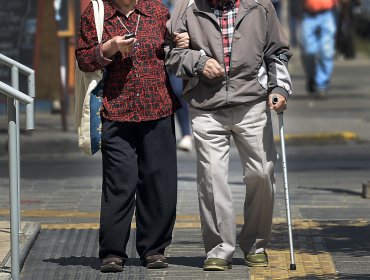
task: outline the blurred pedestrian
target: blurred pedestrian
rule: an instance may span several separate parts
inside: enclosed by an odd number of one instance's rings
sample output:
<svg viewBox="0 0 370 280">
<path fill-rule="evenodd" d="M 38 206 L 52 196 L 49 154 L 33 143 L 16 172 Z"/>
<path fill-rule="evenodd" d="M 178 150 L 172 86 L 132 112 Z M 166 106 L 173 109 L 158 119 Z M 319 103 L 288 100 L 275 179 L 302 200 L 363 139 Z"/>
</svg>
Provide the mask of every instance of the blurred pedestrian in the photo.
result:
<svg viewBox="0 0 370 280">
<path fill-rule="evenodd" d="M 174 0 L 162 0 L 163 4 L 167 7 L 170 13 L 172 12 L 174 4 Z"/>
<path fill-rule="evenodd" d="M 193 147 L 193 142 L 190 123 L 189 115 L 189 111 L 188 104 L 184 101 L 182 96 L 183 94 L 183 82 L 182 78 L 177 77 L 174 73 L 169 72 L 169 77 L 172 89 L 177 97 L 181 103 L 181 107 L 176 113 L 177 120 L 180 127 L 181 137 L 176 147 L 180 150 L 187 151 L 187 152 L 192 151 Z M 171 0 L 162 0 L 163 2 L 168 8 L 171 13 L 176 2 L 177 1 Z M 184 1 L 182 0 L 176 0 L 179 1 Z"/>
<path fill-rule="evenodd" d="M 165 69 L 163 45 L 166 29 L 165 25 L 169 17 L 168 9 L 158 0 L 147 1 L 143 0 L 104 0 L 104 27 L 102 44 L 98 44 L 94 20 L 93 8 L 91 2 L 82 15 L 76 51 L 77 61 L 81 70 L 88 72 L 106 69 L 106 76 L 104 82 L 103 104 L 101 109 L 102 125 L 101 149 L 102 153 L 103 175 L 99 239 L 99 257 L 102 261 L 101 272 L 121 272 L 127 257 L 126 246 L 129 239 L 132 219 L 135 211 L 136 225 L 136 247 L 142 263 L 148 268 L 164 268 L 168 266 L 164 253 L 166 248 L 171 242 L 176 213 L 177 187 L 177 173 L 176 142 L 174 124 L 174 112 L 180 105 L 175 95 L 171 93 Z M 134 38 L 126 38 L 130 33 Z"/>
<path fill-rule="evenodd" d="M 274 7 L 279 20 L 281 21 L 281 0 L 271 0 L 271 3 L 272 1 Z"/>
<path fill-rule="evenodd" d="M 302 0 L 289 0 L 288 3 L 289 24 L 289 32 L 290 36 L 289 37 L 290 41 L 290 45 L 293 49 L 294 48 L 298 47 L 299 43 L 299 33 L 303 10 Z"/>
<path fill-rule="evenodd" d="M 303 0 L 304 10 L 301 29 L 302 41 L 301 45 L 302 49 L 302 59 L 306 75 L 306 86 L 308 93 L 318 97 L 326 97 L 332 74 L 334 65 L 335 50 L 336 26 L 336 15 L 335 17 L 336 0 Z"/>
<path fill-rule="evenodd" d="M 189 152 L 193 150 L 193 142 L 190 124 L 189 111 L 188 104 L 184 101 L 182 96 L 183 94 L 183 82 L 182 78 L 176 77 L 174 73 L 169 73 L 169 77 L 172 88 L 174 92 L 180 101 L 181 103 L 181 108 L 176 111 L 176 115 L 179 126 L 180 124 L 181 137 L 177 145 L 177 149 Z"/>
<path fill-rule="evenodd" d="M 270 0 L 223 0 L 219 1 L 205 0 L 189 0 L 177 3 L 167 26 L 169 33 L 165 44 L 166 64 L 170 70 L 183 78 L 185 82 L 184 99 L 188 102 L 197 156 L 197 184 L 203 240 L 207 256 L 203 266 L 203 270 L 226 270 L 232 268 L 232 260 L 236 245 L 236 230 L 233 201 L 228 181 L 229 156 L 232 137 L 239 153 L 243 168 L 243 179 L 246 186 L 244 221 L 240 235 L 240 246 L 245 255 L 245 264 L 251 266 L 268 266 L 268 258 L 265 248 L 270 240 L 274 200 L 274 163 L 277 157 L 273 135 L 270 108 L 279 112 L 286 108 L 287 99 L 291 91 L 291 82 L 287 67 L 288 61 L 291 55 L 288 48 L 288 41 L 284 35 Z M 171 41 L 176 32 L 188 32 L 191 41 L 189 49 L 177 48 Z M 271 101 L 274 95 L 277 99 L 276 104 Z"/>
<path fill-rule="evenodd" d="M 353 16 L 352 12 L 353 6 L 352 6 L 354 1 L 350 0 L 339 0 L 338 15 L 339 13 L 338 22 L 338 27 L 337 38 L 336 42 L 337 50 L 347 59 L 353 59 L 355 56 L 355 49 L 353 37 L 353 25 L 352 27 L 353 20 Z"/>
</svg>

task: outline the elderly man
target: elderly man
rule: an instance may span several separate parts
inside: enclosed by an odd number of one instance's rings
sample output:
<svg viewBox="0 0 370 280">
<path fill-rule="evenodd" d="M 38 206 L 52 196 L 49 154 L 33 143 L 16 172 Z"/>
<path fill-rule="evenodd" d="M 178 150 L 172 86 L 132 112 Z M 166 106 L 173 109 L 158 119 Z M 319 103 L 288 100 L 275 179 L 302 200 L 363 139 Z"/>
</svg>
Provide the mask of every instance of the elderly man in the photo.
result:
<svg viewBox="0 0 370 280">
<path fill-rule="evenodd" d="M 268 259 L 265 249 L 271 235 L 274 195 L 274 163 L 277 158 L 273 137 L 270 110 L 283 111 L 286 107 L 286 102 L 291 92 L 291 82 L 287 67 L 287 62 L 291 56 L 288 46 L 288 42 L 282 31 L 274 8 L 270 0 L 184 0 L 178 2 L 167 25 L 168 33 L 165 47 L 167 68 L 185 80 L 184 99 L 190 104 L 190 112 L 197 156 L 197 175 L 198 193 L 203 239 L 207 257 L 204 263 L 204 270 L 226 270 L 231 268 L 233 255 L 236 245 L 236 230 L 232 197 L 228 182 L 228 165 L 231 136 L 233 138 L 243 166 L 243 179 L 246 186 L 246 194 L 244 210 L 244 223 L 240 235 L 240 246 L 245 254 L 245 261 L 248 266 L 268 266 Z M 190 39 L 189 48 L 180 48 L 172 43 L 177 33 L 188 32 Z M 276 97 L 277 102 L 272 102 L 272 97 Z"/>
</svg>

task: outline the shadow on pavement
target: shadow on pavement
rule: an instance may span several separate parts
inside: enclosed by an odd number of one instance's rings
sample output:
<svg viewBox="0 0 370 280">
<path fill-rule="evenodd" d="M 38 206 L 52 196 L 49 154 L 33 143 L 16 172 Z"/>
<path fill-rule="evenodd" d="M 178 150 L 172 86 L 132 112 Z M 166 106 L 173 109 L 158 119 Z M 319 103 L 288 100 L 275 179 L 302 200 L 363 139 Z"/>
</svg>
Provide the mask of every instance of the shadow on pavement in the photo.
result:
<svg viewBox="0 0 370 280">
<path fill-rule="evenodd" d="M 351 191 L 353 190 L 341 189 L 331 188 L 311 187 L 299 186 L 296 188 L 300 189 L 311 190 L 317 190 L 326 191 L 338 194 L 343 194 L 350 195 L 358 197 L 361 196 L 362 193 L 361 192 Z"/>
<path fill-rule="evenodd" d="M 362 221 L 355 221 L 345 222 L 341 221 L 339 222 L 326 223 L 322 224 L 322 234 L 326 241 L 326 245 L 328 249 L 331 253 L 339 253 L 347 256 L 351 258 L 362 257 L 368 257 L 368 263 L 370 263 L 370 238 L 369 240 L 370 225 L 368 222 Z M 370 274 L 370 267 L 368 267 L 369 271 Z M 356 261 L 353 258 L 352 261 Z"/>
<path fill-rule="evenodd" d="M 345 280 L 343 279 L 354 280 L 361 280 L 370 279 L 370 274 L 362 275 L 364 274 L 360 275 L 346 274 L 340 274 L 340 279 Z"/>
<path fill-rule="evenodd" d="M 99 259 L 100 258 L 94 257 L 81 256 L 77 257 L 75 256 L 71 256 L 69 257 L 51 258 L 42 260 L 43 262 L 57 264 L 55 265 L 62 266 L 85 266 L 90 267 L 95 270 L 100 270 L 100 267 L 101 263 Z"/>
<path fill-rule="evenodd" d="M 349 259 L 357 257 L 369 257 L 370 262 L 370 238 L 369 240 L 370 225 L 368 221 L 309 221 L 297 224 L 297 221 L 293 221 L 293 228 L 294 246 L 297 252 L 300 252 L 312 254 L 327 253 L 334 254 L 342 254 L 350 258 Z M 288 227 L 285 223 L 273 224 L 273 236 L 268 248 L 276 250 L 289 250 L 288 235 Z"/>
</svg>

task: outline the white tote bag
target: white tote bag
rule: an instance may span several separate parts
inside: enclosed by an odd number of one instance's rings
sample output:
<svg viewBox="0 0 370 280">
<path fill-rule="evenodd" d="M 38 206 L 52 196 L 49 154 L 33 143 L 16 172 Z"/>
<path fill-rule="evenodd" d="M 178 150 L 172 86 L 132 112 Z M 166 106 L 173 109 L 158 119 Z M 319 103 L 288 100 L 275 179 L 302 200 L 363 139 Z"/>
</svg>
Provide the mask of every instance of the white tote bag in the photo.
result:
<svg viewBox="0 0 370 280">
<path fill-rule="evenodd" d="M 78 133 L 78 143 L 81 150 L 88 155 L 93 155 L 100 149 L 101 137 L 101 126 L 100 111 L 103 86 L 103 71 L 99 70 L 94 72 L 84 72 L 80 70 L 77 62 L 76 61 L 75 76 L 75 123 Z M 102 0 L 91 0 L 94 9 L 94 13 L 98 42 L 101 43 L 104 23 L 104 6 Z"/>
</svg>

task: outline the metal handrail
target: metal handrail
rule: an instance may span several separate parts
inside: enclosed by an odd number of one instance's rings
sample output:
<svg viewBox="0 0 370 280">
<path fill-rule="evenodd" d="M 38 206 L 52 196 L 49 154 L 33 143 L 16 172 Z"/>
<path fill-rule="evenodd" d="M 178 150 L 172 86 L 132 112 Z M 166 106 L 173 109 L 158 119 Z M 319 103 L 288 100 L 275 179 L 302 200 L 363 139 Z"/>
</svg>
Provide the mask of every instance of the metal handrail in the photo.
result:
<svg viewBox="0 0 370 280">
<path fill-rule="evenodd" d="M 11 238 L 11 274 L 13 280 L 20 280 L 20 256 L 19 245 L 20 221 L 20 167 L 19 114 L 19 102 L 20 102 L 26 105 L 26 129 L 30 130 L 34 129 L 34 108 L 35 86 L 35 71 L 18 62 L 0 54 L 0 63 L 7 65 L 11 68 L 11 75 L 12 87 L 0 81 L 0 92 L 8 97 L 7 104 L 8 130 L 9 173 L 10 203 L 10 216 Z M 19 72 L 28 75 L 28 90 L 29 96 L 19 91 Z"/>
<path fill-rule="evenodd" d="M 34 98 L 29 96 L 10 86 L 0 81 L 0 92 L 10 98 L 18 101 L 26 105 L 26 125 L 25 129 L 28 130 L 33 130 L 34 128 Z"/>
<path fill-rule="evenodd" d="M 35 72 L 34 70 L 10 58 L 0 53 L 0 63 L 9 67 L 13 69 L 16 68 L 22 73 L 28 75 L 28 94 L 29 96 L 34 98 L 35 96 L 35 75 L 34 77 Z M 13 77 L 13 72 L 12 75 Z"/>
</svg>

